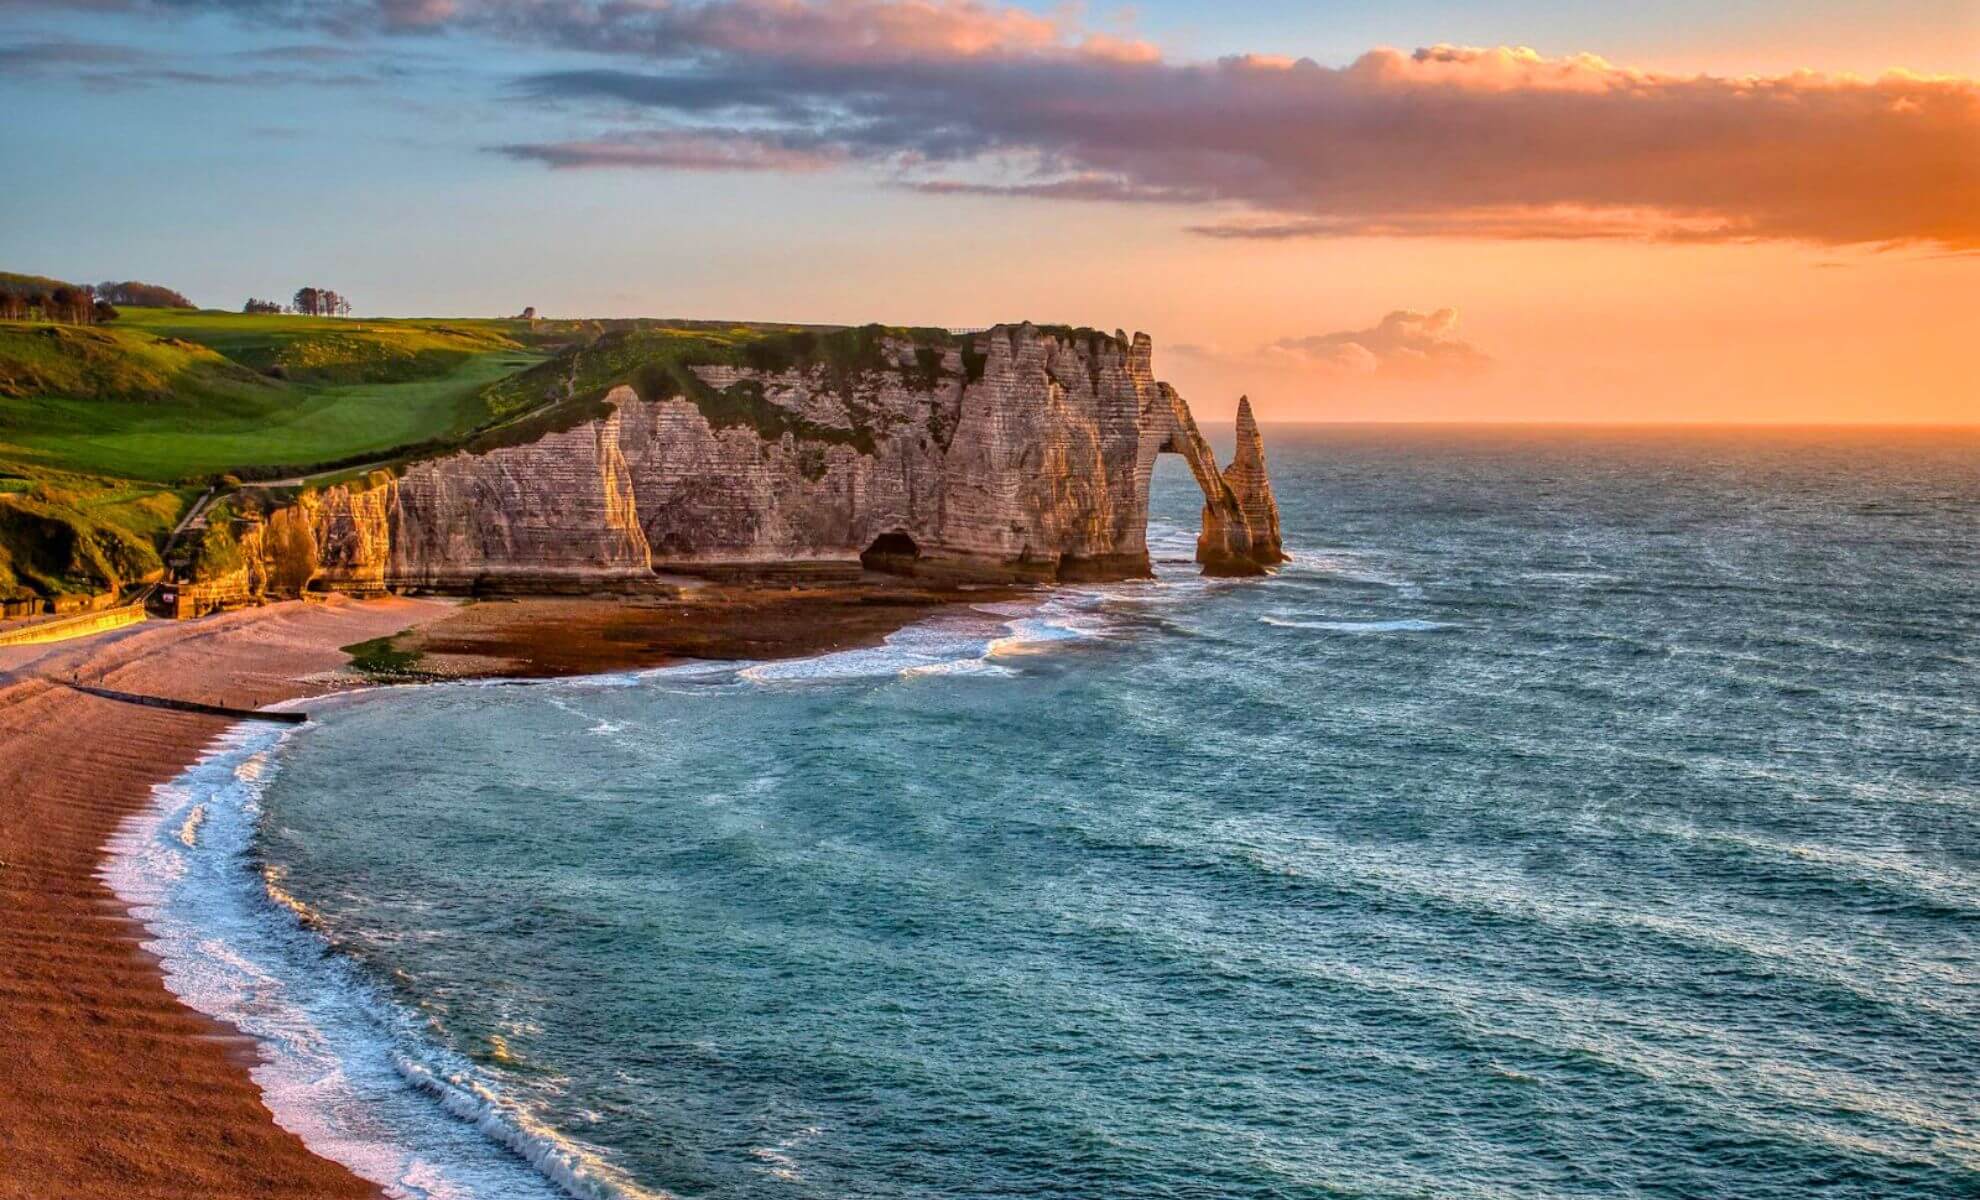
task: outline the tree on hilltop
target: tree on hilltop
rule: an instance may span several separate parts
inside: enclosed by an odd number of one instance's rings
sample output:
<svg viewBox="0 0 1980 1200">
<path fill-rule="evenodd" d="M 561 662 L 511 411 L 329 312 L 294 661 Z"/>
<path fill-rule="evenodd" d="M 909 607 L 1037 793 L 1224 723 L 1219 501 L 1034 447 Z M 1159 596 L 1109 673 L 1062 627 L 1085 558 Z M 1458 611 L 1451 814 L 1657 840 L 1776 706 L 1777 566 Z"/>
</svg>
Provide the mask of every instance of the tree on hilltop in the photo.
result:
<svg viewBox="0 0 1980 1200">
<path fill-rule="evenodd" d="M 53 322 L 87 325 L 93 323 L 97 319 L 95 290 L 87 285 L 60 285 L 45 295 L 41 304 L 43 319 Z"/>
<path fill-rule="evenodd" d="M 348 316 L 351 310 L 349 300 L 333 290 L 314 286 L 306 286 L 297 290 L 293 299 L 293 310 L 299 314 L 315 316 Z"/>
<path fill-rule="evenodd" d="M 98 298 L 109 304 L 136 307 L 196 308 L 190 299 L 173 289 L 137 281 L 105 281 L 96 288 Z"/>
</svg>

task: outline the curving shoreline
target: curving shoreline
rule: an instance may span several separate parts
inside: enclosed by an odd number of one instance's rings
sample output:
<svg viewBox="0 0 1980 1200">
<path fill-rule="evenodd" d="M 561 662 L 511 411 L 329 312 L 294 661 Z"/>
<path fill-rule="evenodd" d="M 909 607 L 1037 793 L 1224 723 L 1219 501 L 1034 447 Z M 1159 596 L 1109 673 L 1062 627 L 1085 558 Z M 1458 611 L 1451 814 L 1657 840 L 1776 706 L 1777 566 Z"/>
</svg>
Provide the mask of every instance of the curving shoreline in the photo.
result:
<svg viewBox="0 0 1980 1200">
<path fill-rule="evenodd" d="M 948 603 L 995 596 L 884 586 L 805 589 L 712 588 L 665 605 L 560 599 L 472 605 L 400 598 L 287 603 L 184 623 L 151 622 L 84 642 L 0 649 L 0 1059 L 0 1199 L 90 1194 L 145 1200 L 196 1196 L 266 1200 L 378 1196 L 377 1188 L 308 1149 L 274 1121 L 248 1071 L 258 1060 L 256 1045 L 242 1034 L 181 1005 L 165 988 L 158 962 L 140 945 L 146 934 L 100 876 L 107 847 L 126 819 L 148 807 L 154 786 L 180 775 L 233 722 L 203 713 L 132 705 L 67 686 L 69 682 L 234 707 L 255 707 L 363 685 L 338 647 L 406 632 L 436 675 L 569 675 L 658 664 L 684 657 L 773 659 L 871 643 Z"/>
<path fill-rule="evenodd" d="M 109 1194 L 139 1200 L 194 1194 L 218 1198 L 371 1197 L 379 1191 L 341 1166 L 313 1156 L 296 1136 L 276 1126 L 247 1073 L 256 1049 L 236 1032 L 182 1006 L 165 988 L 156 961 L 139 945 L 144 933 L 98 875 L 105 846 L 126 817 L 147 805 L 152 787 L 183 771 L 232 722 L 220 717 L 132 706 L 65 687 L 72 675 L 97 684 L 251 707 L 326 689 L 303 678 L 339 666 L 347 639 L 382 635 L 447 614 L 445 605 L 410 600 L 369 604 L 288 605 L 187 624 L 148 623 L 88 642 L 21 648 L 0 657 L 0 788 L 8 812 L 0 831 L 0 1055 L 11 1067 L 0 1075 L 0 1197 Z"/>
</svg>

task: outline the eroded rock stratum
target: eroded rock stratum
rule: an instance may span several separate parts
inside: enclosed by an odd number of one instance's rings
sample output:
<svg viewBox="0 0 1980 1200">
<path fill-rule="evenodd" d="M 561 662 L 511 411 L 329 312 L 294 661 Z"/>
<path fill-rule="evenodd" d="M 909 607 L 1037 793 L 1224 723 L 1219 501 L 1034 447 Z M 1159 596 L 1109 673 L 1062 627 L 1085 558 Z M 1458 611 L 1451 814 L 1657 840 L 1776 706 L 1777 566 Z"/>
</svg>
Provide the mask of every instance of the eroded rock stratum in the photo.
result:
<svg viewBox="0 0 1980 1200">
<path fill-rule="evenodd" d="M 304 492 L 241 538 L 253 590 L 560 591 L 639 586 L 659 573 L 749 574 L 878 569 L 934 578 L 1047 580 L 1136 577 L 1150 572 L 1146 536 L 1150 480 L 1158 453 L 1185 457 L 1205 497 L 1197 557 L 1209 574 L 1257 574 L 1285 558 L 1259 433 L 1247 401 L 1239 405 L 1236 458 L 1221 469 L 1179 394 L 1151 374 L 1151 340 L 1026 326 L 996 326 L 938 351 L 909 340 L 883 340 L 875 361 L 854 374 L 820 365 L 694 365 L 687 388 L 616 385 L 588 417 L 515 444 L 486 446 L 418 461 L 358 482 Z"/>
</svg>

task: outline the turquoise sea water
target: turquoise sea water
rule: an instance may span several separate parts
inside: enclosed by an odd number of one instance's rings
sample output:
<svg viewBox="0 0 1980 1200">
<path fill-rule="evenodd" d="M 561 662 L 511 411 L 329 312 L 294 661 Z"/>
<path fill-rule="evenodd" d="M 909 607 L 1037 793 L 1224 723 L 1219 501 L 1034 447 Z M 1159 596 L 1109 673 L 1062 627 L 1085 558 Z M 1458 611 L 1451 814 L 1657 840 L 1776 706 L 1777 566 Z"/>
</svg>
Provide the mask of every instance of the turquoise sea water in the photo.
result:
<svg viewBox="0 0 1980 1200">
<path fill-rule="evenodd" d="M 1163 467 L 1155 515 L 1160 581 L 1061 591 L 935 618 L 873 650 L 761 666 L 710 665 L 566 682 L 378 690 L 332 706 L 298 734 L 241 733 L 163 795 L 153 823 L 128 835 L 113 878 L 149 915 L 175 989 L 269 1039 L 261 1080 L 280 1119 L 405 1196 L 956 1197 L 1946 1197 L 1980 1195 L 1980 444 L 1976 434 L 1273 430 L 1266 439 L 1294 564 L 1265 582 L 1204 582 L 1188 562 L 1197 499 L 1185 472 Z"/>
</svg>

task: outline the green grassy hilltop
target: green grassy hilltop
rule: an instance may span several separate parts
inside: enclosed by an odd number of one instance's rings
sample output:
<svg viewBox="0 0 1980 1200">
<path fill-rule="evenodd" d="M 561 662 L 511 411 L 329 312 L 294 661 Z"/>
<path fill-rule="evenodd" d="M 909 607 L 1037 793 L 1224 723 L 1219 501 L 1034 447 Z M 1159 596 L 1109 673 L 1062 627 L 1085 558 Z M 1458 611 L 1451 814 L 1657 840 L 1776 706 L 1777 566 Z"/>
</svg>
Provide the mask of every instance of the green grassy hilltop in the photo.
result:
<svg viewBox="0 0 1980 1200">
<path fill-rule="evenodd" d="M 126 307 L 114 322 L 90 326 L 0 320 L 0 596 L 102 591 L 159 570 L 158 550 L 188 505 L 217 476 L 229 474 L 268 478 L 459 440 L 495 420 L 484 394 L 490 384 L 542 361 L 561 342 L 588 335 L 578 326 L 497 320 L 363 320 Z"/>
<path fill-rule="evenodd" d="M 381 321 L 132 308 L 113 324 L 86 327 L 0 322 L 0 458 L 54 470 L 90 472 L 167 482 L 230 471 L 298 468 L 467 432 L 488 419 L 479 397 L 485 385 L 539 361 L 544 354 L 523 344 L 532 335 L 523 321 Z"/>
<path fill-rule="evenodd" d="M 850 398 L 857 378 L 885 366 L 934 386 L 947 351 L 958 350 L 963 374 L 975 378 L 983 367 L 972 340 L 937 329 L 868 326 L 855 328 L 689 321 L 559 321 L 512 319 L 364 319 L 131 307 L 95 326 L 0 320 L 0 597 L 113 590 L 161 569 L 160 554 L 177 522 L 208 487 L 307 478 L 312 486 L 425 456 L 525 443 L 600 414 L 611 389 L 630 384 L 643 398 L 681 397 L 695 403 L 716 427 L 747 426 L 763 435 L 873 447 L 855 403 L 853 429 L 817 426 L 768 401 L 753 380 L 713 389 L 688 368 L 717 363 L 767 372 L 806 366 Z M 889 362 L 883 346 L 890 337 L 914 344 L 913 361 Z M 10 276 L 31 288 L 56 281 Z M 1066 330 L 1071 337 L 1106 337 L 1092 330 Z"/>
</svg>

